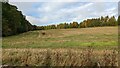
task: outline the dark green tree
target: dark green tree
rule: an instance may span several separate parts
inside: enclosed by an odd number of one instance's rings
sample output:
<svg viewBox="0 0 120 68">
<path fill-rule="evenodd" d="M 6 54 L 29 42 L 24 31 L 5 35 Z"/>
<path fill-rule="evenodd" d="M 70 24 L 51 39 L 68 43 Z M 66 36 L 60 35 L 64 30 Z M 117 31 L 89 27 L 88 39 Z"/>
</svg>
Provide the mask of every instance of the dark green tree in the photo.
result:
<svg viewBox="0 0 120 68">
<path fill-rule="evenodd" d="M 10 5 L 10 4 L 6 2 L 7 3 L 2 3 L 2 27 L 3 25 L 2 30 L 2 36 L 8 36 L 17 34 L 32 30 L 33 30 L 33 28 L 32 24 L 29 23 L 26 19 L 24 15 L 22 15 L 22 12 L 17 10 L 17 7 L 13 5 Z"/>
<path fill-rule="evenodd" d="M 117 21 L 118 25 L 120 25 L 120 16 L 118 16 L 118 20 Z"/>
</svg>

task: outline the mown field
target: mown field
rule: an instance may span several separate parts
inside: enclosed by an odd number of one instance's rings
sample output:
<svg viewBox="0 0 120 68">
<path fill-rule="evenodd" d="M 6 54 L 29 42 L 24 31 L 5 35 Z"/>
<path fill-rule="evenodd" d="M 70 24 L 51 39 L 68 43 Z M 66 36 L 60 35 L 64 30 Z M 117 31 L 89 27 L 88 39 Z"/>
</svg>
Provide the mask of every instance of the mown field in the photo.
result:
<svg viewBox="0 0 120 68">
<path fill-rule="evenodd" d="M 72 29 L 58 29 L 44 30 L 32 31 L 21 34 L 15 36 L 3 37 L 2 42 L 2 55 L 3 65 L 7 65 L 30 66 L 71 66 L 93 66 L 97 64 L 97 66 L 118 66 L 117 56 L 118 52 L 117 50 L 118 46 L 118 27 L 96 27 L 92 28 L 88 28 Z M 45 35 L 42 34 L 44 31 Z"/>
<path fill-rule="evenodd" d="M 63 47 L 61 48 L 76 47 L 77 45 L 77 48 L 83 46 L 95 46 L 97 47 L 104 46 L 102 47 L 107 46 L 117 46 L 118 42 L 118 28 L 116 27 L 97 27 L 95 28 L 89 28 L 73 29 L 60 29 L 44 30 L 32 31 L 24 33 L 19 35 L 7 37 L 4 37 L 2 41 L 3 41 L 2 46 L 4 48 L 46 48 L 51 47 L 49 48 L 54 48 Z M 42 35 L 42 32 L 45 32 L 45 35 Z"/>
</svg>

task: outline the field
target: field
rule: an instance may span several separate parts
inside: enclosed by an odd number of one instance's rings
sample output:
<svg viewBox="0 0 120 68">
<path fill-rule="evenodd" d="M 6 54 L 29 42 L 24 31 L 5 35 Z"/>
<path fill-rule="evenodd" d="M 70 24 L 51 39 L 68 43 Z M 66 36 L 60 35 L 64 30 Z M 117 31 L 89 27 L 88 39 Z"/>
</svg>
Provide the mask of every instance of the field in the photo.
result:
<svg viewBox="0 0 120 68">
<path fill-rule="evenodd" d="M 94 28 L 89 28 L 73 29 L 57 29 L 49 30 L 33 31 L 27 32 L 19 35 L 7 37 L 3 38 L 3 42 L 2 47 L 5 48 L 48 48 L 46 47 L 55 48 L 61 47 L 63 48 L 68 47 L 66 48 L 71 47 L 76 47 L 77 45 L 77 48 L 83 46 L 94 46 L 98 47 L 107 46 L 116 46 L 118 42 L 118 28 L 116 27 L 98 27 Z M 42 31 L 43 32 L 47 33 L 44 35 L 42 35 Z"/>
<path fill-rule="evenodd" d="M 118 66 L 117 56 L 118 52 L 117 50 L 118 40 L 118 27 L 94 27 L 92 28 L 88 28 L 70 29 L 60 29 L 42 30 L 32 31 L 21 34 L 14 36 L 4 37 L 2 40 L 2 55 L 3 65 L 8 65 L 33 66 L 33 65 L 40 66 L 91 66 L 91 65 L 93 66 L 97 64 L 97 66 Z M 41 34 L 44 33 L 46 34 Z"/>
</svg>

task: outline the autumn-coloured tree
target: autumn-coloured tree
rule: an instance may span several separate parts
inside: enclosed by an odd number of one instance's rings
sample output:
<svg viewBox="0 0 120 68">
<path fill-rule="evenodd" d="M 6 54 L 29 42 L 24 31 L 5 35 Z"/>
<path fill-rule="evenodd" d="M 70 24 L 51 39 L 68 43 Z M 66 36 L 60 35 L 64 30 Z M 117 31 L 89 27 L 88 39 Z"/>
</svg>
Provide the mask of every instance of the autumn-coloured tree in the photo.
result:
<svg viewBox="0 0 120 68">
<path fill-rule="evenodd" d="M 78 28 L 79 25 L 77 24 L 79 23 L 74 21 L 72 24 L 72 28 Z"/>
<path fill-rule="evenodd" d="M 117 25 L 117 22 L 114 16 L 112 16 L 109 20 L 110 25 L 113 26 Z"/>
</svg>

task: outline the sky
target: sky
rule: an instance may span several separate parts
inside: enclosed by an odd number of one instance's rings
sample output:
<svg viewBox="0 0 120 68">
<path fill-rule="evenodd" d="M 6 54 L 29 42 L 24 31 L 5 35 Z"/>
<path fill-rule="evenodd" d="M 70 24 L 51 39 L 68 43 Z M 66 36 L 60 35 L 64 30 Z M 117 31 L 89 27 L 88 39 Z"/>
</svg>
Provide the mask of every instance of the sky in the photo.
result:
<svg viewBox="0 0 120 68">
<path fill-rule="evenodd" d="M 109 2 L 109 1 L 113 1 L 111 0 L 104 2 L 99 2 L 93 1 L 95 2 L 90 1 L 82 2 L 73 2 L 73 0 L 65 1 L 64 3 L 64 0 L 62 1 L 58 1 L 58 2 L 53 0 L 53 2 L 46 1 L 45 3 L 44 1 L 30 0 L 25 2 L 23 1 L 19 2 L 15 1 L 17 2 L 11 0 L 10 3 L 11 4 L 17 6 L 19 11 L 23 11 L 22 12 L 26 17 L 27 20 L 34 25 L 42 26 L 46 25 L 57 24 L 66 22 L 69 23 L 75 21 L 77 21 L 79 23 L 84 20 L 86 19 L 97 18 L 103 16 L 113 16 L 117 17 L 118 15 L 118 4 L 117 0 L 113 2 Z"/>
</svg>

